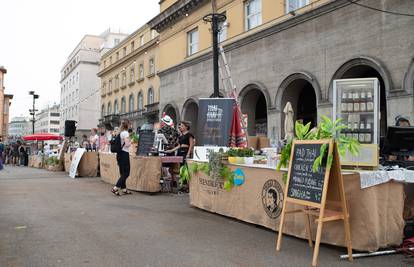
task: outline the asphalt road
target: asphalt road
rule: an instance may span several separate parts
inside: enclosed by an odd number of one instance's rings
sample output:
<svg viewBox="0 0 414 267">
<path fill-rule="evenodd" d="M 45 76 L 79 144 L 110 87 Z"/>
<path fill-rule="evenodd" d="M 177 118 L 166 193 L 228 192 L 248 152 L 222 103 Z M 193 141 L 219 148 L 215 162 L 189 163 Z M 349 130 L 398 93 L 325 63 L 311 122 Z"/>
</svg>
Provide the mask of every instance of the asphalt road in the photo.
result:
<svg viewBox="0 0 414 267">
<path fill-rule="evenodd" d="M 111 186 L 102 182 L 99 178 L 70 179 L 65 173 L 56 173 L 24 167 L 6 167 L 0 174 L 0 266 L 37 266 L 41 267 L 54 266 L 285 266 L 311 266 L 312 251 L 307 247 L 307 242 L 303 240 L 284 236 L 282 253 L 275 255 L 275 233 L 266 229 L 190 207 L 188 196 L 165 194 L 151 195 L 137 192 L 132 195 L 117 197 L 110 193 Z M 358 259 L 351 263 L 339 260 L 339 255 L 345 253 L 345 249 L 322 245 L 319 260 L 319 266 L 370 266 L 381 267 L 414 266 L 414 259 L 407 259 L 401 255 L 395 255 Z"/>
</svg>

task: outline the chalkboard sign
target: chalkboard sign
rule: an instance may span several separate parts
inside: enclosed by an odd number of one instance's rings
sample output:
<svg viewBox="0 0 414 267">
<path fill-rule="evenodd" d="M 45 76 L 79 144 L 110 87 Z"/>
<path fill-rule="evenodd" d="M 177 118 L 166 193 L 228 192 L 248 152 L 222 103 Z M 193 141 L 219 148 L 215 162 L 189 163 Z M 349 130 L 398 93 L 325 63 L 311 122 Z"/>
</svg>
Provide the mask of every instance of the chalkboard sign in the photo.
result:
<svg viewBox="0 0 414 267">
<path fill-rule="evenodd" d="M 293 151 L 290 163 L 289 181 L 288 188 L 287 197 L 300 200 L 316 203 L 321 203 L 325 179 L 327 170 L 326 169 L 326 158 L 317 172 L 313 172 L 313 165 L 315 160 L 320 154 L 320 149 L 323 144 L 324 143 L 318 142 L 316 143 L 295 143 L 293 147 Z M 329 151 L 329 143 L 327 149 L 326 151 Z"/>
<path fill-rule="evenodd" d="M 137 155 L 144 156 L 145 156 L 152 150 L 154 143 L 155 135 L 153 131 L 140 131 L 139 134 L 139 140 L 138 144 Z"/>
</svg>

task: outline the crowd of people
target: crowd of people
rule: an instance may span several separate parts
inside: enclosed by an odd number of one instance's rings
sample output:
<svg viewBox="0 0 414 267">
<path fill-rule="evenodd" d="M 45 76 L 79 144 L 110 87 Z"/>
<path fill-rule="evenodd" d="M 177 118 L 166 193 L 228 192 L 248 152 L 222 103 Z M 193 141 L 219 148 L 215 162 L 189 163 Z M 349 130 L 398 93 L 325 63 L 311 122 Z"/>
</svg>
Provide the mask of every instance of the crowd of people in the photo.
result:
<svg viewBox="0 0 414 267">
<path fill-rule="evenodd" d="M 18 141 L 12 144 L 6 145 L 5 146 L 0 138 L 0 165 L 1 165 L 0 169 L 2 169 L 2 165 L 4 164 L 8 164 L 16 166 L 27 166 L 28 164 L 28 156 L 27 147 L 25 144 L 18 140 Z"/>
</svg>

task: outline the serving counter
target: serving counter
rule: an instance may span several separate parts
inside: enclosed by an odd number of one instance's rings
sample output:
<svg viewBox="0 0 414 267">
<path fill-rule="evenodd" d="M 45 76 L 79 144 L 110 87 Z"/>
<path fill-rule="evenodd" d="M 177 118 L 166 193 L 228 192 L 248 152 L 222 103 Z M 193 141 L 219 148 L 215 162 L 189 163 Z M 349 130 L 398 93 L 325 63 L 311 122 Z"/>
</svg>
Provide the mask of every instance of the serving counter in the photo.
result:
<svg viewBox="0 0 414 267">
<path fill-rule="evenodd" d="M 231 170 L 236 171 L 238 178 L 245 181 L 239 186 L 235 186 L 228 192 L 223 189 L 223 181 L 216 181 L 204 173 L 199 171 L 191 175 L 190 186 L 190 204 L 195 207 L 255 224 L 274 230 L 278 229 L 284 194 L 283 172 L 268 168 L 264 165 L 248 165 L 228 164 Z M 402 244 L 404 222 L 403 218 L 404 204 L 404 184 L 391 181 L 364 189 L 361 189 L 360 177 L 358 173 L 352 172 L 343 172 L 347 202 L 350 215 L 350 222 L 352 245 L 355 250 L 374 251 L 380 248 Z M 344 242 L 343 223 L 339 221 L 325 223 L 321 242 L 338 246 L 345 246 Z M 298 213 L 287 216 L 284 228 L 286 234 L 306 239 L 305 224 L 305 219 L 303 214 Z M 314 222 L 312 231 L 315 239 L 316 227 Z M 295 209 L 294 204 L 288 204 L 291 208 Z M 188 160 L 189 165 L 196 162 Z"/>
</svg>

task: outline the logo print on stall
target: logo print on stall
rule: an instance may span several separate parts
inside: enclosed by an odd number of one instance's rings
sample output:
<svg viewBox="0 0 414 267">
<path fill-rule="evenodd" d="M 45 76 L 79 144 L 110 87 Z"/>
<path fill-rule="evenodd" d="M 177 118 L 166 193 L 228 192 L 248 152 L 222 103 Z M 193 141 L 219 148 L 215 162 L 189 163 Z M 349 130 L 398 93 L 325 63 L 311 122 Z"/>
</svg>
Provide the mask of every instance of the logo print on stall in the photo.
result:
<svg viewBox="0 0 414 267">
<path fill-rule="evenodd" d="M 283 190 L 280 184 L 277 180 L 271 179 L 264 184 L 261 197 L 262 197 L 262 201 L 263 207 L 266 213 L 269 217 L 273 219 L 277 219 L 280 215 L 282 210 L 283 200 L 284 195 L 283 194 Z"/>
<path fill-rule="evenodd" d="M 237 186 L 239 186 L 243 184 L 245 180 L 245 175 L 242 169 L 238 168 L 234 171 L 234 184 Z"/>
</svg>

